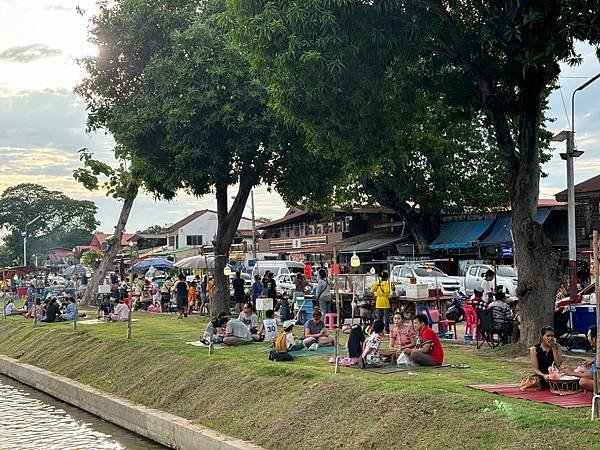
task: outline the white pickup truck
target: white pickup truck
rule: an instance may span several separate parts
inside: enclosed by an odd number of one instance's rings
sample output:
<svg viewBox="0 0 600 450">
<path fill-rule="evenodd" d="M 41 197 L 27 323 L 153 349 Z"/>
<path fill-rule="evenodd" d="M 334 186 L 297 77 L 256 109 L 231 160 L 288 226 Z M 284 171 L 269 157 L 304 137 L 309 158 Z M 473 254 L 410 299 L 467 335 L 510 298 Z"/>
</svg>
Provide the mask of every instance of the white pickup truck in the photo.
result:
<svg viewBox="0 0 600 450">
<path fill-rule="evenodd" d="M 390 275 L 390 279 L 393 284 L 398 284 L 405 285 L 410 284 L 410 278 L 416 278 L 418 284 L 427 284 L 429 289 L 440 288 L 443 295 L 454 295 L 461 287 L 462 277 L 452 277 L 446 274 L 435 266 L 426 264 L 406 264 L 404 265 L 398 265 L 393 267 Z"/>
<path fill-rule="evenodd" d="M 509 296 L 516 296 L 516 292 L 518 281 L 518 275 L 517 271 L 513 266 L 503 265 L 494 266 L 486 264 L 476 264 L 470 266 L 466 269 L 464 285 L 467 293 L 472 293 L 474 288 L 481 286 L 485 273 L 489 270 L 495 271 L 496 275 L 496 286 L 504 286 L 504 292 Z"/>
</svg>

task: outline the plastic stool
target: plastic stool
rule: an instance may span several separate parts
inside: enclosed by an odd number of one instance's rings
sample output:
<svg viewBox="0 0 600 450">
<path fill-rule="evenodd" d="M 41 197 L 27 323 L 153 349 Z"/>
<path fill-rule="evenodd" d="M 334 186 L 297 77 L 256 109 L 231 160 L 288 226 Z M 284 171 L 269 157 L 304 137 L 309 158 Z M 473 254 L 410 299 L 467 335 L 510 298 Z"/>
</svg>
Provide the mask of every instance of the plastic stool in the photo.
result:
<svg viewBox="0 0 600 450">
<path fill-rule="evenodd" d="M 475 324 L 472 317 L 469 316 L 465 318 L 466 326 L 465 331 L 465 335 L 468 335 L 473 336 L 475 331 Z"/>
<path fill-rule="evenodd" d="M 454 339 L 457 339 L 456 322 L 451 320 L 440 320 L 440 327 L 443 332 L 449 334 L 453 329 Z"/>
<path fill-rule="evenodd" d="M 337 314 L 335 313 L 329 313 L 325 314 L 324 322 L 325 326 L 329 329 L 333 329 L 336 328 L 337 318 Z"/>
</svg>

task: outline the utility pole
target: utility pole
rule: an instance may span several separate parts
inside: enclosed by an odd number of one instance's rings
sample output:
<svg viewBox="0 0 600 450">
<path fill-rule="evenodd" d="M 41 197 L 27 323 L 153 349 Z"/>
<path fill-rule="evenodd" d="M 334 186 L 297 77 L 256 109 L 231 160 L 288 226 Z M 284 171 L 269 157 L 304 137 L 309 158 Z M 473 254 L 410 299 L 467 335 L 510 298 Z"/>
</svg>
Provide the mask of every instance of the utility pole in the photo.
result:
<svg viewBox="0 0 600 450">
<path fill-rule="evenodd" d="M 29 222 L 25 225 L 24 232 L 22 233 L 23 239 L 23 267 L 27 267 L 27 230 L 28 226 L 32 224 L 42 217 L 39 214 L 38 216 Z"/>
</svg>

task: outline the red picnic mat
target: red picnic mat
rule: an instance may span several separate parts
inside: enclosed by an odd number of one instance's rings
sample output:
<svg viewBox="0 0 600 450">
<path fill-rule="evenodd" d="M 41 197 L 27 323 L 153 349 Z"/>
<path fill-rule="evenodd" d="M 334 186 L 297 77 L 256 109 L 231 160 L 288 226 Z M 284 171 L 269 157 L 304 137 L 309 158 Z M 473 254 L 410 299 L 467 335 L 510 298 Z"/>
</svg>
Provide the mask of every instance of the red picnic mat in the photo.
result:
<svg viewBox="0 0 600 450">
<path fill-rule="evenodd" d="M 593 396 L 592 392 L 582 391 L 574 394 L 564 395 L 554 394 L 548 390 L 544 390 L 529 392 L 522 392 L 519 388 L 519 384 L 481 384 L 477 385 L 466 385 L 475 389 L 510 397 L 524 399 L 537 402 L 550 404 L 564 408 L 591 407 Z"/>
</svg>

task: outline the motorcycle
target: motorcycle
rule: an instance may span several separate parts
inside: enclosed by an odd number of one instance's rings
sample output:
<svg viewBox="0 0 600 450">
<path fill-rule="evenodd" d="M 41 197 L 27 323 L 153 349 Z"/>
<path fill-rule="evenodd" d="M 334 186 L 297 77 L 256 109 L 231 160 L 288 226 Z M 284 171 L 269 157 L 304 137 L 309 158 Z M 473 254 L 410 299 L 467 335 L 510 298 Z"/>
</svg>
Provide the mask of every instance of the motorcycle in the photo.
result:
<svg viewBox="0 0 600 450">
<path fill-rule="evenodd" d="M 468 295 L 462 291 L 458 290 L 453 300 L 449 303 L 446 314 L 447 319 L 455 322 L 459 322 L 464 319 L 465 314 L 462 305 L 463 301 L 468 300 Z"/>
</svg>

